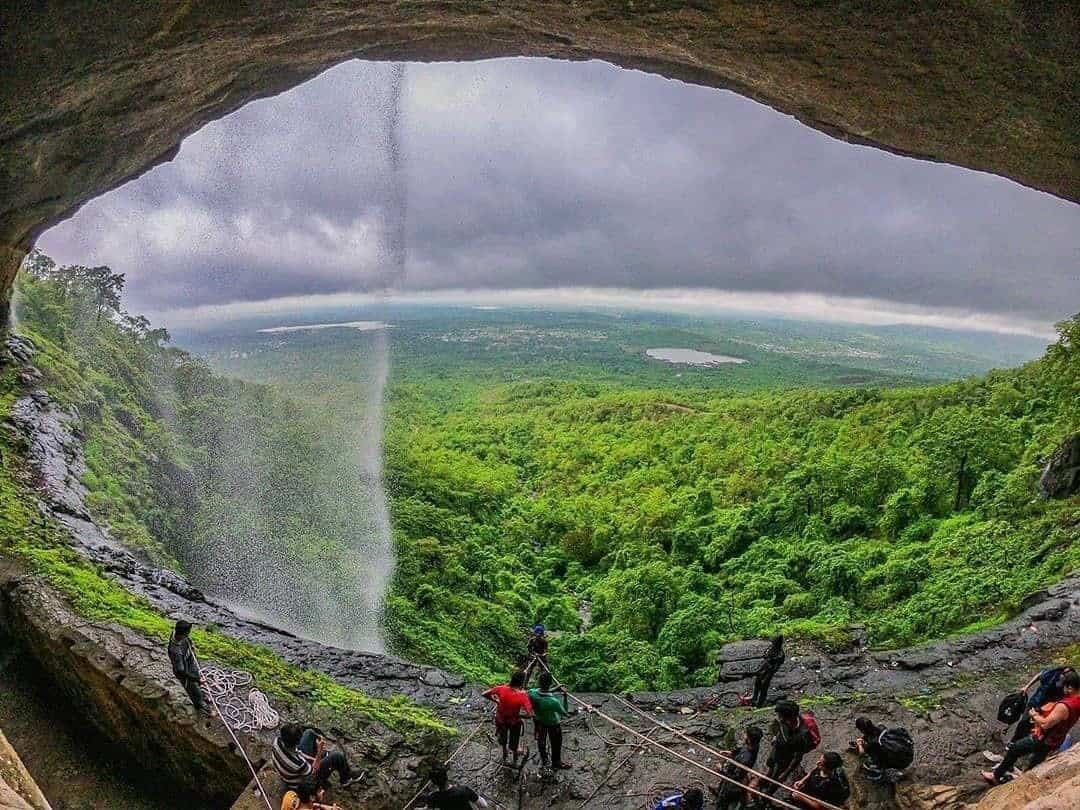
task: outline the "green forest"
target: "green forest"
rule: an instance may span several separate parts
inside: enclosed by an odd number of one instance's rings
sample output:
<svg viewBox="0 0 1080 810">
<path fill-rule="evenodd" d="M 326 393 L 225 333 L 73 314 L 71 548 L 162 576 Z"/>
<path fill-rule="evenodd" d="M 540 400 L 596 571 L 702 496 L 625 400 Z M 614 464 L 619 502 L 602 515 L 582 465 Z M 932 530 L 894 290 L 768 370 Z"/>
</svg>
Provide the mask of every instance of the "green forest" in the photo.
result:
<svg viewBox="0 0 1080 810">
<path fill-rule="evenodd" d="M 387 454 L 400 561 L 387 615 L 400 650 L 482 676 L 485 668 L 498 672 L 533 620 L 557 630 L 551 651 L 561 677 L 580 689 L 612 691 L 711 683 L 715 676 L 711 652 L 726 641 L 781 632 L 839 646 L 860 623 L 876 646 L 904 645 L 997 622 L 1016 610 L 1023 597 L 1077 565 L 1080 503 L 1039 500 L 1035 488 L 1041 465 L 1064 437 L 1080 427 L 1080 318 L 1060 324 L 1060 337 L 1042 359 L 1017 369 L 930 387 L 767 390 L 749 394 L 718 391 L 642 390 L 556 381 L 516 384 L 478 392 L 451 406 L 415 395 L 392 401 Z"/>
<path fill-rule="evenodd" d="M 746 374 L 734 389 L 697 374 L 673 387 L 641 379 L 568 374 L 569 359 L 520 381 L 482 377 L 397 350 L 388 393 L 384 464 L 398 561 L 383 617 L 389 645 L 399 655 L 449 668 L 481 681 L 502 677 L 524 644 L 525 629 L 539 620 L 553 631 L 552 658 L 561 678 L 575 689 L 618 691 L 709 684 L 716 678 L 712 653 L 725 641 L 782 632 L 835 647 L 862 625 L 876 647 L 903 645 L 986 626 L 1015 612 L 1024 596 L 1077 566 L 1080 502 L 1040 500 L 1035 486 L 1042 464 L 1065 437 L 1080 428 L 1080 315 L 1059 325 L 1059 337 L 1038 361 L 953 382 L 925 384 L 877 374 L 869 384 L 838 373 L 816 387 L 794 372 L 774 381 Z M 207 543 L 228 541 L 231 532 L 256 532 L 285 559 L 322 566 L 328 589 L 349 565 L 349 480 L 335 473 L 340 404 L 366 383 L 345 361 L 365 335 L 299 341 L 292 353 L 259 356 L 261 384 L 225 379 L 204 361 L 171 346 L 167 332 L 121 310 L 122 278 L 103 268 L 61 268 L 37 254 L 19 280 L 19 327 L 35 341 L 46 387 L 57 401 L 78 407 L 85 436 L 92 509 L 119 536 L 163 564 L 196 571 Z"/>
</svg>

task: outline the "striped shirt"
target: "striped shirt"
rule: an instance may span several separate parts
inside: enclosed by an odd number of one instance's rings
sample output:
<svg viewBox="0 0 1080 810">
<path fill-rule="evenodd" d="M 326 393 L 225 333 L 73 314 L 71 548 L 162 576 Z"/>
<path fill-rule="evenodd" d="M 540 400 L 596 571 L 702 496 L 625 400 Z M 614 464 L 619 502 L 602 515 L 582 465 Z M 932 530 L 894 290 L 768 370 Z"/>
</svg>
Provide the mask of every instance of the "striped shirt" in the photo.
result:
<svg viewBox="0 0 1080 810">
<path fill-rule="evenodd" d="M 294 786 L 298 785 L 311 776 L 313 770 L 311 761 L 295 748 L 285 745 L 279 737 L 274 740 L 272 748 L 272 754 L 275 768 L 281 778 L 287 785 Z"/>
</svg>

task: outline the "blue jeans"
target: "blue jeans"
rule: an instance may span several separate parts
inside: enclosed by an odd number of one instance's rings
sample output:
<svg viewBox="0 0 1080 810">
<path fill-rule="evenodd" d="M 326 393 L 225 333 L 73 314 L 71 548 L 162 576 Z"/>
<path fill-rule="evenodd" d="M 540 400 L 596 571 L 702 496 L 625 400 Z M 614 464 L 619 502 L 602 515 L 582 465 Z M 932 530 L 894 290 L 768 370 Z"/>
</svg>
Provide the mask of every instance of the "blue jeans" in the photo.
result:
<svg viewBox="0 0 1080 810">
<path fill-rule="evenodd" d="M 331 774 L 336 771 L 342 783 L 351 778 L 351 770 L 343 751 L 332 751 L 324 754 L 315 776 L 320 785 L 324 787 L 328 785 Z M 305 729 L 298 746 L 298 750 L 310 757 L 315 757 L 318 734 L 312 729 Z"/>
</svg>

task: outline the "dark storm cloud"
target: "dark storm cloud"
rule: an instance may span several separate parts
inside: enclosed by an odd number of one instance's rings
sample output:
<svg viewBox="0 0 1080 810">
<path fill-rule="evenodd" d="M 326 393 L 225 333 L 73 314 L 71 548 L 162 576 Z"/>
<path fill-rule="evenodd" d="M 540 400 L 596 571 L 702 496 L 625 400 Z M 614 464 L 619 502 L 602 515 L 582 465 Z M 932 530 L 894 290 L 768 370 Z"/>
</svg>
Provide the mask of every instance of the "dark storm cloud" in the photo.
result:
<svg viewBox="0 0 1080 810">
<path fill-rule="evenodd" d="M 409 65 L 403 82 L 396 82 L 393 65 L 349 63 L 281 96 L 254 103 L 187 139 L 176 160 L 92 204 L 42 238 L 42 246 L 63 260 L 107 263 L 128 274 L 131 306 L 159 311 L 199 305 L 373 289 L 388 285 L 403 289 L 574 287 L 665 288 L 699 287 L 757 293 L 810 293 L 988 313 L 1047 324 L 1080 305 L 1080 208 L 988 175 L 898 157 L 840 143 L 735 94 L 700 88 L 594 63 L 506 60 L 475 64 Z"/>
</svg>

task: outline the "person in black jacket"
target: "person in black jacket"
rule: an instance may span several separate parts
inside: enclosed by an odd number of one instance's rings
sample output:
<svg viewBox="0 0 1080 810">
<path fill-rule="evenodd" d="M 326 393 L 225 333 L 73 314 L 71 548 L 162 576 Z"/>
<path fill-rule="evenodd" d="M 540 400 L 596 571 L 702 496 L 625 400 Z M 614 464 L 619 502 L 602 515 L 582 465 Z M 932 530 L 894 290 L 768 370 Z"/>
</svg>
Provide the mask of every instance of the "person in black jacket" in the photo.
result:
<svg viewBox="0 0 1080 810">
<path fill-rule="evenodd" d="M 440 765 L 432 770 L 429 779 L 436 789 L 421 799 L 421 805 L 438 810 L 484 810 L 488 805 L 487 801 L 472 789 L 468 787 L 451 783 L 444 765 Z"/>
<path fill-rule="evenodd" d="M 849 799 L 851 791 L 840 754 L 836 752 L 826 752 L 819 759 L 813 770 L 794 784 L 794 788 L 805 795 L 792 795 L 793 803 L 811 810 L 824 810 L 824 802 L 834 806 L 843 807 Z"/>
<path fill-rule="evenodd" d="M 723 752 L 727 757 L 748 768 L 753 768 L 756 763 L 763 733 L 761 728 L 751 725 L 744 731 L 743 744 L 732 751 Z M 717 788 L 717 810 L 737 810 L 748 805 L 746 791 L 740 786 L 724 780 Z M 723 775 L 744 785 L 749 781 L 750 773 L 731 763 L 726 763 L 720 771 Z"/>
<path fill-rule="evenodd" d="M 190 633 L 192 626 L 189 622 L 181 620 L 176 623 L 174 631 L 168 643 L 168 653 L 174 674 L 185 689 L 197 711 L 212 714 L 202 688 L 203 682 L 202 675 L 194 654 Z"/>
<path fill-rule="evenodd" d="M 777 782 L 784 783 L 800 767 L 803 756 L 813 750 L 816 746 L 812 735 L 800 712 L 798 704 L 788 700 L 777 701 L 775 709 L 777 719 L 775 727 L 776 731 L 771 750 L 766 762 L 767 766 L 767 776 L 774 781 L 766 782 L 755 778 L 752 783 L 761 791 L 770 794 L 775 793 Z"/>
<path fill-rule="evenodd" d="M 754 688 L 751 703 L 755 708 L 761 708 L 765 706 L 771 682 L 776 673 L 785 661 L 785 655 L 783 647 L 784 639 L 782 635 L 777 635 L 773 639 L 764 659 L 755 674 Z"/>
</svg>

